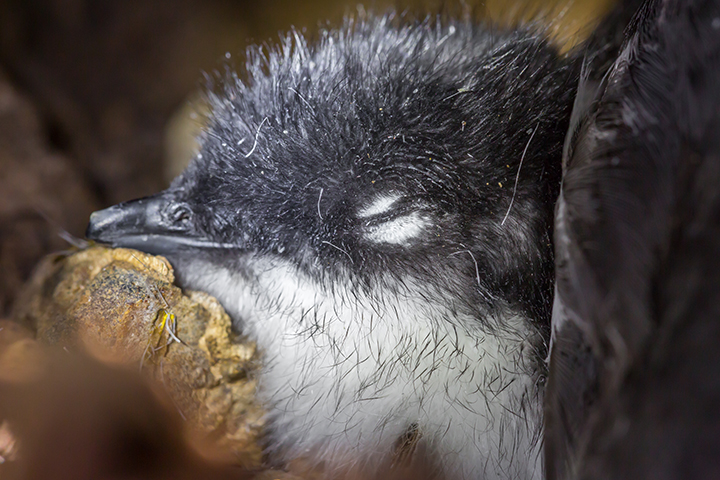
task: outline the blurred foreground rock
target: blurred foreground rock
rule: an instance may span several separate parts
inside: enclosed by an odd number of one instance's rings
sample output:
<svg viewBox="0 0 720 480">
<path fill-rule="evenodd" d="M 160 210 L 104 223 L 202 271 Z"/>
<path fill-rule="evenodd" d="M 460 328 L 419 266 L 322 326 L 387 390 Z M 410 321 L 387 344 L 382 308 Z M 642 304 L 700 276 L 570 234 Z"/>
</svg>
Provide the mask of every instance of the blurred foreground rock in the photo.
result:
<svg viewBox="0 0 720 480">
<path fill-rule="evenodd" d="M 0 475 L 3 480 L 97 480 L 101 479 L 188 480 L 250 480 L 253 473 L 226 462 L 220 462 L 206 457 L 190 442 L 184 424 L 164 395 L 157 395 L 150 383 L 133 369 L 104 363 L 81 354 L 70 354 L 61 349 L 50 349 L 29 337 L 0 347 Z M 7 330 L 2 329 L 0 338 L 4 337 Z M 6 328 L 10 323 L 0 321 Z"/>
<path fill-rule="evenodd" d="M 230 319 L 216 300 L 205 293 L 190 292 L 186 295 L 173 284 L 173 269 L 164 258 L 151 256 L 133 250 L 92 247 L 74 254 L 57 254 L 46 257 L 19 298 L 12 316 L 18 323 L 7 332 L 0 331 L 0 345 L 8 343 L 1 361 L 12 362 L 12 350 L 21 349 L 19 342 L 34 342 L 23 329 L 34 330 L 39 344 L 61 346 L 66 349 L 87 352 L 106 363 L 125 365 L 141 370 L 161 384 L 169 395 L 175 408 L 195 431 L 192 437 L 209 439 L 232 454 L 232 463 L 248 467 L 258 466 L 262 457 L 258 439 L 262 424 L 263 413 L 254 398 L 255 382 L 252 373 L 258 367 L 255 345 L 232 336 Z M 41 365 L 43 361 L 25 361 L 27 365 Z"/>
</svg>

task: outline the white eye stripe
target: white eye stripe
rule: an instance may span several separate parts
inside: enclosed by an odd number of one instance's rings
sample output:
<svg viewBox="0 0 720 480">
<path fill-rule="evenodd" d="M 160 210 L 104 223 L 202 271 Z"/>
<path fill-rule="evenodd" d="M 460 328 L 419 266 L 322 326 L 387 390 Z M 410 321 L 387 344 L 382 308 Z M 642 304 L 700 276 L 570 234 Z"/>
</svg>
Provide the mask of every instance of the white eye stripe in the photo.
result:
<svg viewBox="0 0 720 480">
<path fill-rule="evenodd" d="M 376 216 L 387 212 L 396 202 L 402 198 L 401 194 L 391 193 L 390 194 L 386 194 L 376 197 L 374 201 L 365 207 L 359 210 L 357 214 L 358 218 L 367 218 Z"/>
<path fill-rule="evenodd" d="M 420 235 L 431 223 L 427 217 L 421 215 L 420 212 L 415 211 L 408 214 L 371 227 L 365 235 L 368 240 L 379 243 L 401 244 Z"/>
</svg>

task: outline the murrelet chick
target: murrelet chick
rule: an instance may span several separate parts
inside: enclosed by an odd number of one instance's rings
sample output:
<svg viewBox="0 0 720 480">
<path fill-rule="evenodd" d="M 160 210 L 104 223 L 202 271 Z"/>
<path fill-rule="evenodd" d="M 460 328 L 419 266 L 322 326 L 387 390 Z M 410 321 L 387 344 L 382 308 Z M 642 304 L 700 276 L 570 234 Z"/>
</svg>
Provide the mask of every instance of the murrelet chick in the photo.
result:
<svg viewBox="0 0 720 480">
<path fill-rule="evenodd" d="M 212 113 L 198 155 L 186 171 L 165 192 L 94 213 L 87 234 L 90 239 L 167 256 L 177 269 L 181 285 L 215 294 L 233 318 L 237 329 L 257 341 L 265 360 L 257 394 L 269 405 L 268 453 L 282 461 L 301 456 L 324 463 L 330 477 L 351 465 L 374 465 L 390 456 L 397 441 L 412 430 L 444 475 L 467 479 L 541 478 L 542 395 L 553 289 L 552 218 L 560 181 L 562 145 L 572 106 L 578 70 L 573 59 L 564 57 L 539 33 L 530 29 L 503 29 L 457 21 L 410 22 L 392 15 L 346 21 L 342 28 L 322 31 L 315 45 L 294 31 L 271 49 L 250 48 L 244 77 L 230 76 L 221 94 L 211 95 Z"/>
</svg>

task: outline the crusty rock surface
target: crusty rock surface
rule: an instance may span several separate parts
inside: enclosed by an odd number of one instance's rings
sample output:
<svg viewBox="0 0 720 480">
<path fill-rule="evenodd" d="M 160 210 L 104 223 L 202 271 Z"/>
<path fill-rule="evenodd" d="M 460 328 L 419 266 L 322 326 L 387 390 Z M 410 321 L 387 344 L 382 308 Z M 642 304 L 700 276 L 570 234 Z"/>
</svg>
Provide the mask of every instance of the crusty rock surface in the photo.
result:
<svg viewBox="0 0 720 480">
<path fill-rule="evenodd" d="M 258 439 L 262 426 L 263 412 L 254 397 L 255 385 L 253 373 L 258 363 L 255 344 L 233 336 L 230 319 L 215 298 L 200 292 L 184 292 L 173 284 L 175 274 L 166 259 L 127 249 L 112 249 L 95 246 L 73 254 L 61 253 L 48 256 L 43 260 L 18 300 L 13 315 L 16 322 L 35 331 L 39 343 L 86 351 L 103 360 L 136 366 L 162 384 L 180 413 L 194 427 L 233 453 L 234 461 L 244 466 L 259 466 L 261 455 Z"/>
</svg>

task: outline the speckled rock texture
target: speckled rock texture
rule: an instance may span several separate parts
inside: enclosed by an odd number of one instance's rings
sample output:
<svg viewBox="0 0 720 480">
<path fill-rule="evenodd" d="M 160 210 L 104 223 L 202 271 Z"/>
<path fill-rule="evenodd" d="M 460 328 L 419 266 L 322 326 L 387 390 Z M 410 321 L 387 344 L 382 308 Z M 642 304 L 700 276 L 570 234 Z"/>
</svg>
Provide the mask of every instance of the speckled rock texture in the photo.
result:
<svg viewBox="0 0 720 480">
<path fill-rule="evenodd" d="M 38 344 L 55 345 L 72 350 L 82 350 L 103 361 L 134 366 L 161 384 L 184 419 L 199 433 L 233 454 L 233 462 L 246 467 L 259 466 L 261 455 L 258 439 L 263 423 L 263 411 L 254 399 L 255 386 L 254 373 L 258 365 L 256 345 L 232 334 L 230 318 L 215 299 L 201 292 L 184 292 L 174 284 L 173 269 L 165 259 L 126 249 L 112 249 L 96 246 L 74 253 L 61 253 L 48 256 L 41 262 L 26 289 L 22 292 L 13 315 L 18 325 L 12 331 L 24 332 L 23 328 L 35 331 Z M 32 341 L 26 333 L 15 333 L 14 340 Z"/>
</svg>

